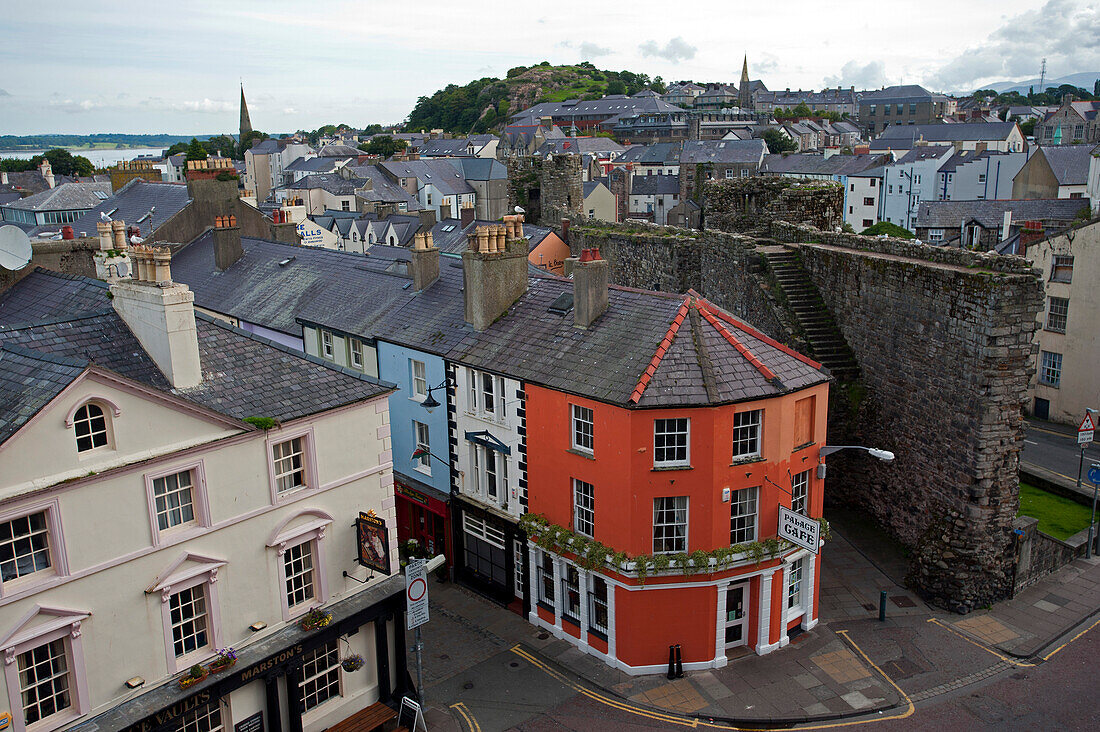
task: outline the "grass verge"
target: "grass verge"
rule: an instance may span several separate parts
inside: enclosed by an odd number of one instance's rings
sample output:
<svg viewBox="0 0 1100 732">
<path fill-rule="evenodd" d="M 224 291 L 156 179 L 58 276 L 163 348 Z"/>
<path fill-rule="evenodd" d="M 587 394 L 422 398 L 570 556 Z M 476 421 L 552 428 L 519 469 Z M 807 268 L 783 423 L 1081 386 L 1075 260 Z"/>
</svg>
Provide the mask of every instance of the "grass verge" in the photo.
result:
<svg viewBox="0 0 1100 732">
<path fill-rule="evenodd" d="M 1039 519 L 1038 529 L 1052 537 L 1064 540 L 1088 527 L 1091 512 L 1089 508 L 1070 499 L 1053 494 L 1023 482 L 1020 483 L 1020 508 L 1018 515 L 1030 516 Z"/>
</svg>

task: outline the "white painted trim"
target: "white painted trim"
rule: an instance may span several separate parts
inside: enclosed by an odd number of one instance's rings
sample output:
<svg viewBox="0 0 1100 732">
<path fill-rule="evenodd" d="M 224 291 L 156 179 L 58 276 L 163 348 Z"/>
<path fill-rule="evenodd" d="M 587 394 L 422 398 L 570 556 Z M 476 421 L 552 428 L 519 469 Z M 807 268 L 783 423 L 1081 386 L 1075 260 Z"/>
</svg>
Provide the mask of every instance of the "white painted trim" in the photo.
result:
<svg viewBox="0 0 1100 732">
<path fill-rule="evenodd" d="M 759 584 L 760 597 L 758 623 L 758 640 L 755 653 L 762 655 L 773 650 L 775 646 L 769 643 L 770 633 L 771 597 L 771 588 L 773 571 L 761 576 Z"/>
</svg>

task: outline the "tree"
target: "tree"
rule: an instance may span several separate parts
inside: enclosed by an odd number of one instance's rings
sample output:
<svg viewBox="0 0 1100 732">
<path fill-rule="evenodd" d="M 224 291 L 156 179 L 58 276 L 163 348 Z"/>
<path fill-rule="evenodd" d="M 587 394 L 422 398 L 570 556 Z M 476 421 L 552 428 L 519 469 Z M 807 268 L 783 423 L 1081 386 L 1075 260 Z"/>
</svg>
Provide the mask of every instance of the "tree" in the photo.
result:
<svg viewBox="0 0 1100 732">
<path fill-rule="evenodd" d="M 190 161 L 195 160 L 204 160 L 208 158 L 208 154 L 206 150 L 200 142 L 196 138 L 192 138 L 186 153 L 186 160 Z"/>
<path fill-rule="evenodd" d="M 78 176 L 92 176 L 95 172 L 95 167 L 88 158 L 81 156 L 74 156 L 67 150 L 60 148 L 56 148 L 47 151 L 41 155 L 37 155 L 28 160 L 5 160 L 0 163 L 0 170 L 7 172 L 15 172 L 36 170 L 44 160 L 48 160 L 52 171 L 55 175 Z"/>
<path fill-rule="evenodd" d="M 253 130 L 244 134 L 239 142 L 237 149 L 237 153 L 233 155 L 234 159 L 243 160 L 245 152 L 250 149 L 257 140 L 262 141 L 270 138 L 268 134 L 257 130 Z"/>
<path fill-rule="evenodd" d="M 235 159 L 238 147 L 236 140 L 228 135 L 217 135 L 201 142 L 203 147 L 210 156 L 219 155 Z"/>
<path fill-rule="evenodd" d="M 808 106 L 803 102 L 800 102 L 792 111 L 792 116 L 796 118 L 805 118 L 811 116 L 812 112 Z"/>
<path fill-rule="evenodd" d="M 898 238 L 911 239 L 915 238 L 915 234 L 904 228 L 889 222 L 880 222 L 861 231 L 861 235 L 874 236 L 885 235 Z"/>
<path fill-rule="evenodd" d="M 185 153 L 189 147 L 188 143 L 182 142 L 174 144 L 167 149 L 165 153 L 166 156 L 170 156 Z"/>
<path fill-rule="evenodd" d="M 1100 79 L 1094 80 L 1093 95 L 1095 97 L 1100 97 Z"/>
<path fill-rule="evenodd" d="M 408 146 L 405 140 L 397 139 L 387 135 L 379 135 L 372 138 L 369 142 L 360 144 L 359 149 L 369 154 L 379 155 L 384 158 L 388 158 L 397 152 L 402 151 Z"/>
<path fill-rule="evenodd" d="M 608 82 L 606 94 L 611 95 L 619 95 L 626 94 L 627 90 L 626 84 L 622 81 L 617 79 Z"/>
<path fill-rule="evenodd" d="M 1036 123 L 1036 119 L 1028 119 L 1019 125 L 1022 134 L 1026 136 L 1032 136 L 1034 133 L 1034 128 Z"/>
<path fill-rule="evenodd" d="M 797 150 L 797 144 L 792 140 L 786 136 L 777 128 L 768 128 L 763 134 L 763 138 L 767 145 L 769 152 L 774 154 L 776 153 L 793 152 Z"/>
<path fill-rule="evenodd" d="M 664 94 L 667 89 L 662 77 L 658 75 L 659 76 L 654 77 L 653 82 L 650 84 L 649 89 L 659 94 Z"/>
</svg>

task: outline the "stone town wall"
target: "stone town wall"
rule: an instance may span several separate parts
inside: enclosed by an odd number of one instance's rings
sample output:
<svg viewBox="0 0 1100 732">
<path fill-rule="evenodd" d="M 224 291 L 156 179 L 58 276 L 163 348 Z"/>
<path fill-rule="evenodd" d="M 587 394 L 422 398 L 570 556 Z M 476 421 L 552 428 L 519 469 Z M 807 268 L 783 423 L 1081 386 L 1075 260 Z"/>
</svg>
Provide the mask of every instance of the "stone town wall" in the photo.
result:
<svg viewBox="0 0 1100 732">
<path fill-rule="evenodd" d="M 1027 516 L 1020 516 L 1015 523 L 1015 529 L 1020 532 L 1017 536 L 1017 560 L 1014 589 L 1019 591 L 1066 565 L 1085 553 L 1086 540 L 1075 544 L 1058 540 L 1037 530 L 1038 519 Z"/>
<path fill-rule="evenodd" d="M 860 454 L 831 458 L 846 498 L 873 515 L 880 524 L 915 551 L 908 581 L 935 603 L 962 613 L 1012 595 L 1015 558 L 1012 528 L 1018 506 L 1018 460 L 1023 438 L 1023 408 L 1034 364 L 1032 338 L 1043 299 L 1042 281 L 1021 258 L 939 248 L 905 241 L 818 232 L 819 243 L 799 244 L 802 263 L 822 295 L 859 362 L 866 395 L 854 425 L 860 444 L 889 449 L 898 457 L 886 465 Z"/>
<path fill-rule="evenodd" d="M 818 180 L 801 180 L 792 178 L 751 176 L 744 178 L 708 181 L 704 186 L 706 227 L 731 232 L 760 232 L 766 230 L 774 221 L 786 221 L 809 225 L 824 231 L 832 231 L 844 222 L 843 202 L 844 198 L 843 186 L 837 182 Z"/>
<path fill-rule="evenodd" d="M 541 159 L 530 156 L 511 155 L 503 159 L 508 174 L 507 213 L 513 213 L 516 206 L 522 207 L 526 213 L 525 221 L 536 222 L 541 221 L 541 194 L 540 185 Z"/>
<path fill-rule="evenodd" d="M 539 221 L 545 226 L 559 226 L 563 218 L 583 218 L 583 171 L 581 155 L 572 153 L 550 155 L 542 164 L 539 173 L 540 200 L 541 210 Z"/>
</svg>

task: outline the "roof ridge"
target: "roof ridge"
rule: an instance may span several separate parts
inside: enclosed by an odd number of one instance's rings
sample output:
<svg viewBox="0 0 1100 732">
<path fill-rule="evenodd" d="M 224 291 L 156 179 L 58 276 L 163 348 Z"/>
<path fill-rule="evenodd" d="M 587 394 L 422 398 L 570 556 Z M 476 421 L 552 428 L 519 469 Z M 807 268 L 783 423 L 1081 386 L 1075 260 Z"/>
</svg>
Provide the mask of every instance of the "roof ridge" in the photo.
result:
<svg viewBox="0 0 1100 732">
<path fill-rule="evenodd" d="M 702 374 L 704 386 L 707 392 L 708 399 L 712 404 L 721 401 L 713 371 L 713 365 L 705 341 L 702 337 L 701 326 L 699 322 L 700 312 L 699 308 L 693 308 L 689 311 L 692 325 L 692 338 L 696 353 L 698 364 Z"/>
<path fill-rule="evenodd" d="M 104 316 L 115 312 L 113 307 L 107 307 L 97 310 L 89 311 L 51 318 L 39 321 L 30 321 L 26 322 L 6 325 L 0 324 L 0 332 L 11 332 L 36 327 L 40 327 L 62 323 L 75 321 Z"/>
<path fill-rule="evenodd" d="M 732 325 L 740 330 L 789 355 L 818 370 L 822 369 L 822 364 L 757 330 L 726 313 L 708 300 L 701 297 L 700 300 L 706 309 L 710 310 L 714 316 Z"/>
<path fill-rule="evenodd" d="M 11 343 L 0 341 L 0 351 L 7 351 L 24 357 L 59 365 L 83 368 L 89 366 L 91 362 L 89 360 L 76 358 L 40 351 Z"/>
<path fill-rule="evenodd" d="M 628 401 L 635 403 L 639 402 L 653 376 L 671 345 L 683 321 L 687 317 L 690 299 L 686 296 L 664 337 L 660 342 L 654 355 L 651 360 L 649 365 L 642 374 Z"/>
<path fill-rule="evenodd" d="M 749 361 L 752 366 L 768 380 L 780 381 L 773 371 L 766 366 L 711 313 L 699 305 L 699 301 L 695 300 L 694 305 L 708 322 L 743 356 Z"/>
</svg>

